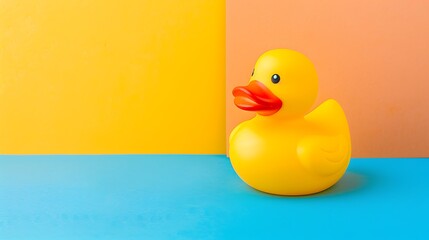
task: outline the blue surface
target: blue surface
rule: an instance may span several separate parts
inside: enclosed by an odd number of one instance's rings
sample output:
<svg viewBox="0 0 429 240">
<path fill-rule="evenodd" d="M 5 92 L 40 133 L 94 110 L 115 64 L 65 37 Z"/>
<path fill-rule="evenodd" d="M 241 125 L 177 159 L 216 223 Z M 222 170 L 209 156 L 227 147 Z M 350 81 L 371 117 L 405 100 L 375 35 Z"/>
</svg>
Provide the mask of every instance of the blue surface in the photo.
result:
<svg viewBox="0 0 429 240">
<path fill-rule="evenodd" d="M 345 177 L 334 187 L 317 195 L 302 197 L 282 197 L 264 194 L 247 187 L 235 174 L 226 156 L 200 155 L 106 155 L 102 156 L 0 156 L 0 239 L 220 239 L 266 239 L 270 238 L 293 239 L 429 239 L 429 173 L 429 159 L 353 159 Z"/>
</svg>

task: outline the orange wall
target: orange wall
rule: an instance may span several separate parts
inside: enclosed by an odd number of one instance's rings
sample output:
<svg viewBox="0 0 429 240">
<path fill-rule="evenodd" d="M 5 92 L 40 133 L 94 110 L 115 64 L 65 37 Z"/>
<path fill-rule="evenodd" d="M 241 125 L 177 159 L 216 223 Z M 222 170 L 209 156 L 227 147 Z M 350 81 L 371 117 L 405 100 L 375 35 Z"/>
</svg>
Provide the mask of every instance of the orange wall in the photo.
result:
<svg viewBox="0 0 429 240">
<path fill-rule="evenodd" d="M 429 19 L 428 15 L 429 1 L 404 1 L 400 0 L 388 1 L 344 1 L 340 0 L 322 1 L 315 0 L 293 1 L 274 0 L 258 1 L 236 0 L 227 2 L 227 137 L 233 127 L 243 120 L 253 116 L 234 107 L 231 93 L 233 86 L 245 84 L 248 80 L 254 64 L 259 55 L 268 49 L 277 48 L 290 48 L 306 54 L 314 63 L 318 71 L 320 88 L 317 104 L 328 98 L 337 99 L 346 111 L 351 131 L 354 157 L 429 157 Z"/>
</svg>

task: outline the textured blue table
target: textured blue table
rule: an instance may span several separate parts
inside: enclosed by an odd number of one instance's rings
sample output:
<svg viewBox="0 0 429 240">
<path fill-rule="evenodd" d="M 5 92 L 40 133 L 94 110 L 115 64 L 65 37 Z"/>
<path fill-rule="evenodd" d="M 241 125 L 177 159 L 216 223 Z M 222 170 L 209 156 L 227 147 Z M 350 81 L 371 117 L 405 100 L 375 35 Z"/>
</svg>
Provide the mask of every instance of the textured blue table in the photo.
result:
<svg viewBox="0 0 429 240">
<path fill-rule="evenodd" d="M 320 194 L 304 197 L 283 197 L 268 195 L 249 188 L 236 176 L 226 156 L 200 155 L 107 155 L 103 156 L 0 156 L 0 239 L 193 239 L 373 239 L 429 239 L 429 159 L 353 159 L 345 177 L 334 187 Z"/>
</svg>

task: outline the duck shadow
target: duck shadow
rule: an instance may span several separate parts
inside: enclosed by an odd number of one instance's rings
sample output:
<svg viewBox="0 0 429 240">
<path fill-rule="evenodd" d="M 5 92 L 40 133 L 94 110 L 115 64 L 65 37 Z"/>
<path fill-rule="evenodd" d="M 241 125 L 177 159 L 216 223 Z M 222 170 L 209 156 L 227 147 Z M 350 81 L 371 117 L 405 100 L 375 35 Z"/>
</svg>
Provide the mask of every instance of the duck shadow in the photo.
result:
<svg viewBox="0 0 429 240">
<path fill-rule="evenodd" d="M 362 191 L 368 188 L 371 182 L 373 182 L 373 177 L 360 171 L 347 171 L 345 175 L 336 184 L 329 188 L 325 190 L 318 193 L 306 195 L 296 196 L 289 196 L 277 195 L 261 192 L 257 190 L 250 187 L 249 188 L 262 195 L 270 195 L 274 197 L 283 198 L 314 198 L 329 197 L 333 197 L 343 195 L 354 194 Z"/>
<path fill-rule="evenodd" d="M 350 171 L 352 172 L 348 172 L 340 179 L 341 180 L 331 187 L 321 192 L 311 195 L 305 196 L 308 197 L 324 197 L 341 195 L 350 194 L 362 191 L 363 190 L 368 187 L 369 180 L 369 176 L 364 174 L 360 172 L 354 172 Z"/>
</svg>

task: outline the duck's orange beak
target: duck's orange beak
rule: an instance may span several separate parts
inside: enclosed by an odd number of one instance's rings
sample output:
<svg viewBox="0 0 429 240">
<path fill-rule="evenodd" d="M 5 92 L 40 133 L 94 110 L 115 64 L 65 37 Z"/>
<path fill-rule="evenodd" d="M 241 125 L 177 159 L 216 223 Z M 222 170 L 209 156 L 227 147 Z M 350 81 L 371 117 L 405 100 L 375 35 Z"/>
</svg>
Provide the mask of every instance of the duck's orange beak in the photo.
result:
<svg viewBox="0 0 429 240">
<path fill-rule="evenodd" d="M 233 89 L 233 94 L 235 97 L 234 102 L 237 107 L 244 110 L 257 112 L 258 114 L 266 116 L 271 115 L 279 111 L 282 106 L 282 101 L 269 90 L 265 85 L 258 81 L 251 81 L 248 86 L 243 86 L 237 87 Z"/>
</svg>

